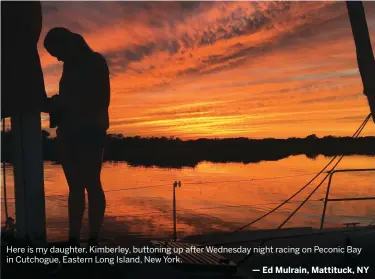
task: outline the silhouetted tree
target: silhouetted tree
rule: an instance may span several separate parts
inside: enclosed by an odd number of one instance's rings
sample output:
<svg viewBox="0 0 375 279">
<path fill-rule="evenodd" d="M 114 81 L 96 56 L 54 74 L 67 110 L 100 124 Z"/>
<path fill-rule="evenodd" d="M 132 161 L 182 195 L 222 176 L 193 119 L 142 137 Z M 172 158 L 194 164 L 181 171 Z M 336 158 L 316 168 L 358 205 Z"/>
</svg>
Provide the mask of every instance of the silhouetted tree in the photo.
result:
<svg viewBox="0 0 375 279">
<path fill-rule="evenodd" d="M 323 138 L 319 138 L 314 134 L 304 138 L 276 139 L 272 138 L 262 139 L 251 139 L 242 137 L 221 139 L 217 138 L 213 139 L 182 140 L 174 137 L 151 137 L 143 138 L 139 136 L 131 137 L 125 137 L 121 134 L 109 134 L 104 156 L 106 161 L 125 161 L 132 166 L 154 166 L 170 168 L 178 168 L 187 166 L 194 167 L 201 161 L 222 162 L 240 162 L 247 163 L 268 160 L 274 161 L 291 156 L 304 154 L 309 158 L 313 159 L 320 155 L 328 156 L 343 155 L 375 155 L 375 137 L 361 137 L 356 139 L 349 137 L 337 137 L 327 136 Z M 44 160 L 57 161 L 56 146 L 56 140 L 47 131 L 43 131 Z M 12 141 L 10 132 L 2 133 L 2 159 L 8 162 L 11 158 L 10 147 Z"/>
</svg>

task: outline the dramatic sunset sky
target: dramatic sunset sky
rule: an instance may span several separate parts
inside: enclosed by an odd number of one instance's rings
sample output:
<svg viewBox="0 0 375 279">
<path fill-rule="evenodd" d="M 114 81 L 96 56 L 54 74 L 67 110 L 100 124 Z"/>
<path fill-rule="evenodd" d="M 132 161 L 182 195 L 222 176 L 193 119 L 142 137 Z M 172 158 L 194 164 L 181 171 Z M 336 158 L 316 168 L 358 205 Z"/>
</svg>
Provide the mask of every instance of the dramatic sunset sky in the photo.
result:
<svg viewBox="0 0 375 279">
<path fill-rule="evenodd" d="M 185 139 L 224 137 L 279 138 L 304 137 L 310 134 L 324 135 L 351 136 L 369 112 L 367 101 L 362 92 L 362 86 L 356 62 L 355 49 L 345 2 L 43 2 L 43 27 L 39 48 L 48 95 L 57 94 L 62 65 L 42 48 L 46 32 L 52 27 L 63 26 L 83 35 L 91 47 L 105 56 L 110 67 L 111 81 L 110 133 L 121 133 L 127 136 L 173 136 Z M 364 2 L 373 45 L 375 45 L 375 3 Z M 362 135 L 375 135 L 374 122 L 370 122 Z M 44 127 L 48 127 L 48 121 L 43 122 Z"/>
</svg>

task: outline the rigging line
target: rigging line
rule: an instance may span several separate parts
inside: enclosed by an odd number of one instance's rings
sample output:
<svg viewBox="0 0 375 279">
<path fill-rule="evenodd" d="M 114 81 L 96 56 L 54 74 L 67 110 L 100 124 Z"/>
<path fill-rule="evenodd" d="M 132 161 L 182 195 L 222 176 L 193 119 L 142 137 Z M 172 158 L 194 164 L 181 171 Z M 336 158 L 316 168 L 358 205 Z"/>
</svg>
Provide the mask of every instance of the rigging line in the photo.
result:
<svg viewBox="0 0 375 279">
<path fill-rule="evenodd" d="M 207 210 L 225 208 L 232 208 L 247 207 L 264 210 L 265 209 L 258 206 L 266 206 L 272 204 L 277 204 L 275 203 L 265 203 L 264 204 L 260 204 L 240 205 L 225 205 L 213 207 L 207 207 L 191 208 L 179 209 L 175 210 L 178 212 L 188 211 Z M 139 216 L 143 215 L 160 213 L 161 214 L 169 214 L 172 212 L 168 210 L 169 211 L 155 211 L 147 213 L 133 214 L 126 214 L 122 215 L 108 216 L 109 217 L 123 217 L 128 216 L 130 217 L 136 215 L 134 216 Z M 321 201 L 324 199 L 318 199 L 316 200 L 310 200 L 309 202 Z M 302 202 L 300 201 L 294 201 L 297 202 Z"/>
<path fill-rule="evenodd" d="M 5 212 L 6 220 L 8 220 L 9 216 L 8 212 L 7 195 L 6 178 L 6 174 L 5 161 L 3 161 L 2 166 L 3 183 L 4 201 Z M 5 133 L 5 118 L 3 118 L 2 121 L 2 131 L 4 135 Z"/>
<path fill-rule="evenodd" d="M 257 181 L 268 180 L 276 179 L 289 178 L 302 176 L 305 176 L 315 174 L 315 172 L 313 173 L 309 173 L 292 175 L 284 176 L 267 177 L 263 178 L 255 178 L 251 179 L 235 180 L 211 181 L 207 181 L 189 182 L 185 182 L 184 185 L 199 184 L 213 184 L 222 183 L 241 182 Z"/>
<path fill-rule="evenodd" d="M 294 212 L 287 217 L 277 229 L 281 229 L 284 224 L 290 220 L 294 215 L 308 200 L 316 191 L 323 183 L 326 179 L 339 163 L 343 158 L 346 155 L 342 155 L 341 157 L 332 168 L 331 171 L 329 171 L 327 175 L 316 187 L 301 204 L 297 208 Z M 364 121 L 357 130 L 353 136 L 353 137 L 357 138 L 366 125 L 371 116 L 371 112 L 366 118 Z M 254 254 L 253 251 L 251 253 L 247 255 L 242 259 L 238 262 L 238 265 L 241 265 L 249 258 Z M 267 239 L 263 239 L 259 245 L 259 246 L 263 246 L 266 243 Z"/>
<path fill-rule="evenodd" d="M 139 187 L 125 188 L 111 190 L 103 191 L 106 193 L 111 192 L 115 192 L 131 190 L 143 189 L 148 188 L 153 188 L 162 187 L 171 186 L 169 185 L 163 184 L 165 185 L 161 185 L 143 186 Z M 46 195 L 45 198 L 51 198 L 62 197 L 66 197 L 69 195 L 67 194 L 58 194 L 54 195 Z M 14 197 L 12 197 L 8 199 L 14 199 Z"/>
<path fill-rule="evenodd" d="M 204 209 L 209 209 L 207 210 L 214 209 L 225 208 L 232 207 L 236 208 L 237 207 L 252 207 L 265 206 L 273 204 L 279 204 L 277 203 L 265 203 L 261 204 L 257 204 L 241 205 L 224 205 L 213 207 L 208 207 L 194 208 L 180 209 L 175 211 L 183 211 L 190 210 L 192 211 Z M 311 202 L 314 201 L 322 201 L 322 199 L 317 199 L 319 200 L 311 200 Z M 299 201 L 294 201 L 297 202 L 301 202 Z"/>
<path fill-rule="evenodd" d="M 111 192 L 115 192 L 131 190 L 143 189 L 150 188 L 154 188 L 163 187 L 172 186 L 169 184 L 166 184 L 162 185 L 158 185 L 144 186 L 128 188 L 124 188 L 120 189 L 109 190 L 105 191 L 106 193 Z"/>
<path fill-rule="evenodd" d="M 169 187 L 172 185 L 162 184 L 164 185 L 160 185 L 142 186 L 138 187 L 124 188 L 109 190 L 103 191 L 106 193 L 112 192 L 116 192 L 132 190 L 144 189 L 151 188 Z M 65 197 L 69 194 L 58 194 L 54 195 L 47 195 L 46 198 L 61 197 Z M 193 188 L 188 188 L 191 189 Z"/>
<path fill-rule="evenodd" d="M 138 187 L 124 188 L 109 190 L 103 192 L 107 193 L 112 192 L 116 192 L 132 190 L 145 189 L 149 188 L 168 187 L 172 185 L 167 184 L 163 184 L 161 185 L 142 186 Z M 244 181 L 244 182 L 248 181 L 252 181 L 250 180 L 238 180 L 236 181 L 220 181 L 210 182 L 206 182 L 207 184 L 216 183 L 235 182 L 239 182 Z M 264 180 L 269 179 L 283 178 L 286 177 L 294 177 L 299 176 L 308 175 L 310 174 L 302 174 L 300 175 L 295 175 L 280 177 L 271 177 L 265 178 Z M 189 182 L 187 183 L 183 183 L 184 185 L 201 184 L 199 183 Z M 64 195 L 50 195 L 48 196 L 45 197 L 51 197 L 66 196 Z M 264 179 L 253 179 L 252 180 L 262 180 Z"/>
<path fill-rule="evenodd" d="M 164 185 L 160 185 L 142 186 L 138 187 L 124 188 L 109 190 L 103 192 L 107 193 L 112 192 L 116 192 L 132 190 L 144 189 L 149 188 L 154 188 L 163 187 L 172 186 L 170 185 L 162 184 Z M 63 197 L 67 197 L 67 194 L 58 194 L 54 195 L 47 195 L 46 198 Z"/>
<path fill-rule="evenodd" d="M 298 211 L 308 200 L 320 187 L 327 178 L 328 178 L 332 171 L 334 171 L 334 170 L 340 162 L 345 156 L 346 155 L 342 155 L 339 159 L 327 174 L 323 179 L 316 187 L 305 199 L 295 210 L 295 211 L 286 218 L 278 228 L 279 229 L 283 227 Z M 369 119 L 369 117 L 365 120 L 365 121 L 363 126 L 356 136 L 357 137 L 358 137 L 362 130 L 363 130 Z M 368 115 L 370 116 L 372 114 Z"/>
<path fill-rule="evenodd" d="M 314 189 L 296 209 L 280 224 L 277 229 L 281 229 L 299 210 L 309 199 L 320 187 L 329 176 L 330 174 L 329 172 L 322 180 Z M 341 157 L 336 163 L 331 170 L 332 171 L 334 170 L 339 163 L 344 157 L 344 155 L 341 156 Z"/>
<path fill-rule="evenodd" d="M 214 181 L 210 182 L 210 181 L 206 182 L 206 184 L 210 184 L 234 182 L 243 182 L 259 180 L 265 180 L 281 178 L 293 177 L 310 175 L 315 173 L 305 173 L 307 174 L 293 175 L 287 176 L 269 177 L 256 179 L 244 180 L 221 181 Z M 127 188 L 123 188 L 111 190 L 103 191 L 107 193 L 110 192 L 117 192 L 131 190 L 136 190 L 140 189 L 153 188 L 171 186 L 166 184 L 161 184 L 163 185 L 156 185 L 144 186 Z M 58 194 L 54 195 L 46 195 L 45 198 L 68 197 L 66 196 L 69 194 Z M 5 197 L 7 198 L 2 198 L 5 202 L 5 199 L 9 200 L 13 200 L 16 198 L 12 197 Z M 187 185 L 195 184 L 193 182 L 192 182 L 188 182 L 183 184 Z M 196 184 L 203 184 L 203 182 L 197 182 Z M 277 203 L 272 203 L 275 204 L 279 204 Z M 3 172 L 5 171 L 3 168 Z M 324 172 L 322 173 L 326 173 L 328 172 Z M 6 190 L 4 187 L 4 191 Z M 188 189 L 192 189 L 194 188 L 190 188 Z"/>
<path fill-rule="evenodd" d="M 135 216 L 135 217 L 149 215 L 167 215 L 171 214 L 172 211 L 155 211 L 147 213 L 131 214 L 127 214 L 108 216 L 110 218 L 116 218 L 127 217 L 131 218 Z M 184 209 L 176 210 L 177 212 L 186 211 L 195 211 L 203 209 L 216 209 L 214 208 L 196 208 L 194 209 Z M 203 213 L 199 213 L 200 217 L 202 215 L 212 216 L 213 215 Z M 263 208 L 258 207 L 253 207 L 253 208 L 261 210 L 268 210 Z M 240 206 L 226 206 L 229 207 L 242 207 Z M 220 208 L 224 208 L 222 207 L 217 207 Z"/>
<path fill-rule="evenodd" d="M 170 186 L 168 185 L 165 184 L 161 185 L 157 185 L 138 187 L 129 188 L 110 190 L 105 192 L 113 192 L 130 190 L 137 189 L 150 188 L 154 188 L 159 187 Z M 371 114 L 369 114 L 369 115 L 359 128 L 358 128 L 356 132 L 353 136 L 357 136 L 359 135 L 360 131 L 362 131 L 364 127 L 367 123 L 371 116 Z M 268 178 L 262 178 L 256 180 L 261 180 L 279 178 L 284 178 L 282 177 L 272 177 Z M 51 195 L 49 196 L 45 196 L 48 197 L 62 197 L 67 195 Z M 331 161 L 323 170 L 328 167 L 337 156 L 335 156 Z M 283 202 L 282 205 L 289 201 L 292 198 L 289 198 L 289 199 Z M 293 177 L 298 175 L 293 175 L 295 176 L 290 176 L 288 177 Z M 233 182 L 240 182 L 238 181 L 230 181 Z M 217 182 L 212 182 L 215 183 L 219 183 L 219 181 Z M 187 184 L 193 184 L 191 183 L 184 183 Z M 226 181 L 220 181 L 222 183 Z M 267 215 L 271 213 L 270 211 Z M 191 210 L 195 210 L 193 209 L 188 209 Z M 266 205 L 268 204 L 264 204 L 262 205 Z M 281 207 L 280 205 L 278 208 Z M 272 212 L 275 211 L 274 209 Z M 300 192 L 299 190 L 298 194 Z M 288 176 L 283 176 L 286 177 Z M 271 204 L 273 203 L 268 203 Z M 251 206 L 253 205 L 248 205 Z M 194 209 L 197 210 L 199 209 Z"/>
<path fill-rule="evenodd" d="M 319 175 L 323 173 L 326 168 L 338 157 L 336 156 L 316 175 L 306 184 L 291 196 L 286 200 L 271 210 L 265 214 L 239 228 L 233 231 L 233 233 L 240 231 L 249 226 L 250 226 L 266 217 L 287 203 L 301 192 L 313 182 Z"/>
<path fill-rule="evenodd" d="M 305 185 L 299 190 L 289 198 L 269 212 L 253 221 L 243 226 L 233 232 L 237 232 L 255 223 L 264 218 L 285 204 L 301 192 L 315 180 L 319 175 L 323 173 L 326 168 L 339 156 L 337 155 L 335 156 L 334 156 L 326 166 L 316 175 Z M 353 135 L 352 137 L 357 137 L 357 133 L 362 130 L 368 121 L 371 116 L 371 114 L 368 116 L 367 116 L 365 120 L 356 131 Z"/>
<path fill-rule="evenodd" d="M 284 205 L 296 196 L 312 183 L 313 181 L 327 169 L 338 156 L 339 155 L 335 155 L 329 162 L 321 171 L 317 174 L 306 184 L 291 196 L 286 200 L 265 214 L 248 223 L 233 231 L 231 232 L 235 233 L 261 220 L 275 211 Z M 357 132 L 362 131 L 362 130 L 367 123 L 371 116 L 371 112 L 365 119 L 360 126 L 353 135 L 352 138 L 356 137 L 360 134 Z M 208 241 L 202 242 L 202 244 L 204 244 L 210 242 L 209 239 Z"/>
<path fill-rule="evenodd" d="M 279 176 L 262 178 L 248 179 L 243 180 L 219 181 L 195 182 L 197 183 L 191 182 L 184 183 L 184 185 L 201 184 L 205 183 L 206 184 L 228 183 L 231 182 L 244 182 L 255 181 L 266 180 L 282 178 L 305 176 L 310 175 L 315 173 L 305 173 L 307 174 L 302 174 L 286 176 Z M 123 188 L 111 190 L 104 191 L 105 193 L 112 192 L 117 192 L 130 190 L 134 190 L 150 188 L 164 187 L 171 186 L 168 184 L 164 184 L 160 185 L 156 185 L 144 186 L 127 188 Z M 55 195 L 46 195 L 45 198 L 65 197 L 68 194 L 57 194 Z M 14 197 L 8 197 L 8 199 L 14 199 Z M 188 189 L 192 189 L 194 188 L 190 188 Z"/>
<path fill-rule="evenodd" d="M 106 192 L 114 192 L 132 190 L 150 188 L 162 187 L 169 186 L 169 185 L 164 184 L 162 185 L 158 185 L 146 186 L 127 188 L 117 189 L 105 191 Z M 263 178 L 248 180 L 242 180 L 243 181 L 265 180 L 269 179 L 273 179 L 291 177 L 310 175 L 308 174 L 303 174 L 299 175 L 287 176 L 277 177 L 273 177 Z M 317 177 L 322 173 L 323 173 L 326 168 L 339 156 L 337 154 L 308 184 L 303 187 L 306 187 Z M 360 129 L 362 130 L 367 123 L 368 121 L 371 117 L 371 112 L 366 118 L 365 120 L 360 126 L 357 130 L 352 137 L 353 137 L 357 134 Z M 234 182 L 241 182 L 241 180 L 238 180 L 236 181 L 225 181 L 209 182 L 211 183 L 215 183 Z M 53 195 L 45 196 L 46 198 L 53 197 L 61 197 L 66 196 L 66 194 L 64 195 Z M 304 189 L 304 188 L 299 191 L 289 198 L 289 200 L 291 199 L 301 191 Z M 238 229 L 239 230 L 240 230 L 252 224 L 248 224 L 242 228 Z M 183 183 L 186 184 L 193 184 L 193 182 L 189 182 L 187 183 Z M 287 199 L 280 207 L 288 201 Z M 265 216 L 260 219 L 267 217 Z M 15 197 L 11 198 L 9 199 L 15 199 L 13 198 Z M 275 210 L 279 208 L 279 207 L 275 209 Z M 256 220 L 253 222 L 257 222 Z M 195 183 L 198 184 L 200 183 Z"/>
<path fill-rule="evenodd" d="M 370 113 L 363 122 L 359 129 L 357 130 L 358 134 L 357 133 L 356 138 L 358 137 L 367 124 L 368 122 L 371 118 L 372 114 Z"/>
<path fill-rule="evenodd" d="M 275 202 L 273 203 L 254 204 L 242 205 L 221 205 L 213 207 L 207 207 L 189 208 L 179 209 L 175 210 L 178 212 L 188 211 L 207 210 L 225 208 L 236 208 L 245 207 L 263 210 L 269 210 L 269 208 L 264 208 L 259 206 L 266 206 L 276 204 L 280 203 L 279 202 Z M 108 216 L 111 217 L 119 217 L 128 216 L 130 217 L 135 215 L 135 216 L 160 213 L 161 214 L 170 214 L 171 212 L 170 210 L 164 211 L 160 210 L 158 211 L 152 211 L 147 213 L 131 214 L 118 215 L 114 216 Z M 319 202 L 323 201 L 323 198 L 320 199 L 312 200 L 307 201 L 310 202 Z M 298 203 L 303 201 L 292 201 L 289 203 Z M 65 207 L 67 206 L 62 206 Z"/>
</svg>

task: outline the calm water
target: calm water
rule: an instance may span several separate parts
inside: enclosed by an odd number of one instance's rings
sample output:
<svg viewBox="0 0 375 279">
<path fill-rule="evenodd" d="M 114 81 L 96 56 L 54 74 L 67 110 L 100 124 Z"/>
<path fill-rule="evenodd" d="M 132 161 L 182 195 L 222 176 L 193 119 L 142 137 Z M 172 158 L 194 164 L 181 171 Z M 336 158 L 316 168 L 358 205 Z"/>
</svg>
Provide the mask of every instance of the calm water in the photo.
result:
<svg viewBox="0 0 375 279">
<path fill-rule="evenodd" d="M 175 180 L 181 181 L 183 187 L 176 189 L 177 201 L 177 227 L 179 236 L 219 230 L 231 230 L 248 222 L 263 214 L 287 198 L 310 180 L 330 159 L 320 156 L 314 160 L 301 156 L 294 156 L 280 161 L 249 164 L 233 163 L 216 164 L 202 161 L 196 168 L 171 169 L 131 167 L 124 163 L 106 163 L 103 168 L 102 179 L 107 199 L 107 207 L 103 233 L 110 235 L 117 234 L 135 234 L 144 236 L 167 237 L 172 234 L 172 185 Z M 47 225 L 49 239 L 64 239 L 67 234 L 67 184 L 61 166 L 45 162 L 45 182 Z M 327 226 L 342 226 L 343 222 L 356 221 L 367 224 L 375 220 L 375 201 L 347 201 L 328 204 L 326 222 Z M 334 176 L 330 197 L 348 197 L 375 196 L 375 171 L 365 173 L 344 173 Z M 308 203 L 285 226 L 319 226 L 323 202 L 317 200 L 323 197 L 327 185 L 326 181 Z M 255 224 L 253 228 L 274 228 L 302 201 L 317 184 L 316 181 L 296 197 L 293 202 L 283 207 L 260 222 Z M 338 168 L 374 168 L 375 157 L 351 156 L 343 159 Z M 6 172 L 10 216 L 14 216 L 13 184 L 12 169 L 9 165 Z M 84 222 L 83 234 L 87 233 L 87 213 Z M 4 220 L 4 205 L 2 201 L 2 220 Z M 318 182 L 325 176 L 320 176 Z"/>
</svg>

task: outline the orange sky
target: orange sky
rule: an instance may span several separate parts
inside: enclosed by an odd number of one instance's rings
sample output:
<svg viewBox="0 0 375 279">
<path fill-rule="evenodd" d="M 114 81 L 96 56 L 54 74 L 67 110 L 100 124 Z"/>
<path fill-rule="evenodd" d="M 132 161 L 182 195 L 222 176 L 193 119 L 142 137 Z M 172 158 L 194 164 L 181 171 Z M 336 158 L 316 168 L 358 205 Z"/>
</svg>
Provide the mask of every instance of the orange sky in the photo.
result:
<svg viewBox="0 0 375 279">
<path fill-rule="evenodd" d="M 43 2 L 44 25 L 39 48 L 48 95 L 57 94 L 62 64 L 48 54 L 42 47 L 44 36 L 49 29 L 56 26 L 63 26 L 83 35 L 91 47 L 105 56 L 110 67 L 111 81 L 110 133 L 121 133 L 127 136 L 173 136 L 185 139 L 223 137 L 281 138 L 294 137 L 304 137 L 310 134 L 324 135 L 351 136 L 369 112 L 367 101 L 362 92 L 362 86 L 356 62 L 354 43 L 344 2 L 120 2 Z M 375 4 L 364 2 L 373 45 L 375 34 Z M 374 135 L 375 125 L 370 122 L 361 135 Z M 48 128 L 48 122 L 44 121 L 43 125 Z"/>
</svg>

